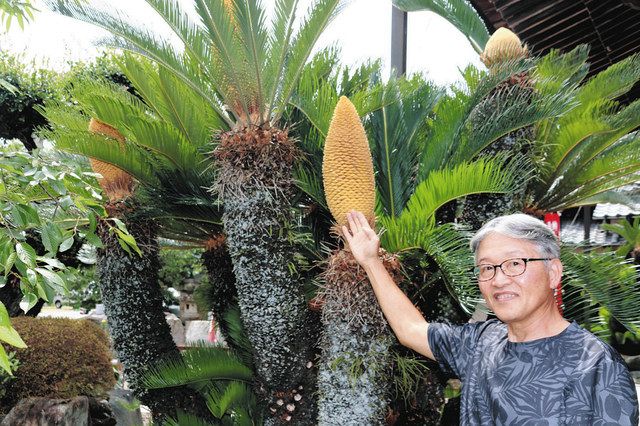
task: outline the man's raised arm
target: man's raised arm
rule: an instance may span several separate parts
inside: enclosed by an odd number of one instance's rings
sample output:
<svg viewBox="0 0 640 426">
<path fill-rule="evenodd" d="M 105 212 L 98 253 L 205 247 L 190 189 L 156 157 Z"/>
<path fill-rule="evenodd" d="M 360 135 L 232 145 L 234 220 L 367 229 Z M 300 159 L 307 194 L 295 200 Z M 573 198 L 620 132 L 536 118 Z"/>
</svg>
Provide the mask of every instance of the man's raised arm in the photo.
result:
<svg viewBox="0 0 640 426">
<path fill-rule="evenodd" d="M 431 359 L 435 359 L 429 345 L 427 335 L 428 323 L 406 295 L 400 289 L 389 274 L 378 256 L 379 246 L 379 238 L 362 213 L 358 212 L 350 212 L 347 216 L 349 227 L 343 225 L 342 230 L 345 239 L 355 259 L 365 270 L 372 285 L 376 297 L 387 320 L 401 344 L 414 350 L 426 356 Z"/>
</svg>

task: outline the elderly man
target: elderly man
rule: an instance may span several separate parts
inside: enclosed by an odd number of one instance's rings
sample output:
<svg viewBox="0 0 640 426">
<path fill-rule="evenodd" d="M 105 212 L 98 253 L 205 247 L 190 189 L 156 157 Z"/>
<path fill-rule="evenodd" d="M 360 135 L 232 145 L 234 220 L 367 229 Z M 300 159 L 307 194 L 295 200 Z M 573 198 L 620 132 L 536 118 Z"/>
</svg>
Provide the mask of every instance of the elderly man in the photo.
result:
<svg viewBox="0 0 640 426">
<path fill-rule="evenodd" d="M 475 272 L 481 292 L 487 304 L 499 319 L 458 326 L 439 323 L 428 323 L 393 281 L 378 258 L 379 239 L 363 215 L 352 211 L 348 216 L 348 226 L 342 229 L 355 258 L 366 271 L 381 307 L 394 332 L 402 344 L 438 362 L 442 368 L 455 374 L 463 382 L 461 402 L 461 425 L 638 425 L 638 406 L 635 386 L 621 357 L 609 346 L 574 322 L 570 323 L 562 317 L 555 302 L 554 291 L 561 279 L 563 267 L 559 259 L 559 241 L 543 222 L 522 213 L 495 218 L 483 226 L 471 241 L 476 263 Z"/>
</svg>

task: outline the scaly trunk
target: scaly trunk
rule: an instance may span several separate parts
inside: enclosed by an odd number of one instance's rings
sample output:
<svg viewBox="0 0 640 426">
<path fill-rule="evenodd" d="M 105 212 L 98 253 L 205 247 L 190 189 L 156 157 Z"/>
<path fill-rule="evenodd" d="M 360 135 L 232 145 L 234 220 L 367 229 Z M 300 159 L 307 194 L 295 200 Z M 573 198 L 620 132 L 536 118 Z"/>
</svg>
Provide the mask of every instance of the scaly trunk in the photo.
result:
<svg viewBox="0 0 640 426">
<path fill-rule="evenodd" d="M 178 359 L 180 355 L 171 335 L 162 307 L 162 296 L 158 281 L 159 260 L 154 225 L 143 220 L 119 216 L 126 224 L 129 231 L 134 237 L 143 255 L 129 254 L 122 249 L 114 235 L 109 233 L 108 226 L 103 222 L 99 224 L 98 232 L 105 246 L 97 252 L 97 273 L 110 332 L 115 350 L 124 367 L 125 378 L 137 398 L 151 409 L 157 421 L 167 416 L 174 416 L 178 409 L 207 417 L 209 412 L 197 393 L 187 387 L 153 390 L 146 389 L 141 382 L 143 372 L 154 363 L 163 360 Z"/>
<path fill-rule="evenodd" d="M 319 294 L 324 303 L 322 309 L 323 338 L 321 363 L 319 367 L 318 390 L 319 395 L 318 410 L 319 425 L 353 426 L 366 425 L 384 425 L 387 412 L 391 370 L 390 348 L 395 340 L 384 317 L 365 273 L 358 265 L 350 252 L 339 250 L 330 256 L 324 276 L 325 285 Z M 385 254 L 380 254 L 385 265 L 394 276 L 399 277 L 399 264 L 396 258 Z"/>
<path fill-rule="evenodd" d="M 219 178 L 216 187 L 224 206 L 223 222 L 235 274 L 239 305 L 244 325 L 253 349 L 254 363 L 258 377 L 257 393 L 263 395 L 266 424 L 296 424 L 307 425 L 315 423 L 315 405 L 311 391 L 315 381 L 312 371 L 305 366 L 312 361 L 312 344 L 308 326 L 308 310 L 301 284 L 295 280 L 289 267 L 293 261 L 292 248 L 287 238 L 291 215 L 290 197 L 292 192 L 291 169 L 296 156 L 296 149 L 285 131 L 273 128 L 246 127 L 222 134 L 220 143 L 215 153 Z"/>
</svg>

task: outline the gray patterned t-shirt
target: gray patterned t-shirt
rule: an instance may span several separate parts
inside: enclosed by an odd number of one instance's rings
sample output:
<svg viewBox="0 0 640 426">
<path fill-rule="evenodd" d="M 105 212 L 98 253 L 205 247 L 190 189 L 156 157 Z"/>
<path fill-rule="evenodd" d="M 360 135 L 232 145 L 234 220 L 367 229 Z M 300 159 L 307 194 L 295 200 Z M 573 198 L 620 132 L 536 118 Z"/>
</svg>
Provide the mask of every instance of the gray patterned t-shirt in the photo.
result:
<svg viewBox="0 0 640 426">
<path fill-rule="evenodd" d="M 517 343 L 507 341 L 507 326 L 496 319 L 484 322 L 456 326 L 440 323 L 429 323 L 428 339 L 431 350 L 442 368 L 460 378 L 463 384 L 461 399 L 461 425 L 638 425 L 638 405 L 635 386 L 624 362 L 616 351 L 574 322 L 560 334 L 552 337 Z"/>
</svg>

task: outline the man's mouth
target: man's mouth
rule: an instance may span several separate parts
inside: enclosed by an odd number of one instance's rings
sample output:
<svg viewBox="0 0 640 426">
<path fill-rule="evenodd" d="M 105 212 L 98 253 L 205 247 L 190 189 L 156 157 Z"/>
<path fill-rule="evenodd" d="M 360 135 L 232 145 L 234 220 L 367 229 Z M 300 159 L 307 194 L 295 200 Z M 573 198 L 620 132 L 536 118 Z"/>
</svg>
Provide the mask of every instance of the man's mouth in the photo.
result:
<svg viewBox="0 0 640 426">
<path fill-rule="evenodd" d="M 505 302 L 513 299 L 519 296 L 515 293 L 509 292 L 502 292 L 500 293 L 495 293 L 494 295 L 494 299 L 499 302 Z"/>
</svg>

